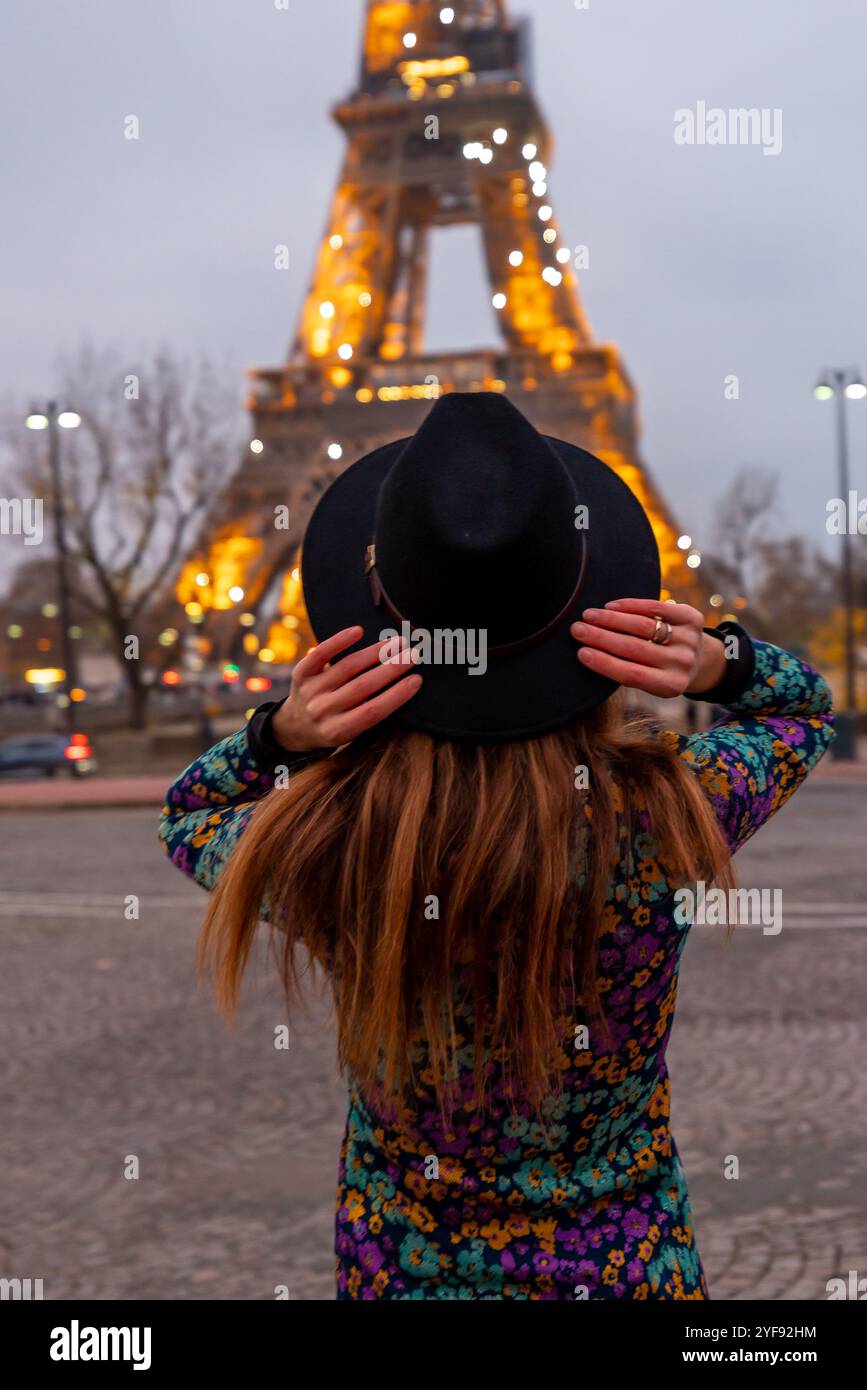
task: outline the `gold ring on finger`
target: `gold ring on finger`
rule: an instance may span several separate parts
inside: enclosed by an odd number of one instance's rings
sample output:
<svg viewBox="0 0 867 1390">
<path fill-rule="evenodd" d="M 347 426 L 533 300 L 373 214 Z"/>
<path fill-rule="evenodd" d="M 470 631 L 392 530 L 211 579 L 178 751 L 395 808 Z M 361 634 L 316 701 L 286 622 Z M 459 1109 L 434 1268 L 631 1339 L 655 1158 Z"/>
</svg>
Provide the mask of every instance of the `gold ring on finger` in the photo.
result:
<svg viewBox="0 0 867 1390">
<path fill-rule="evenodd" d="M 673 632 L 672 626 L 658 617 L 655 620 L 655 627 L 653 635 L 648 639 L 652 644 L 661 645 L 665 645 L 670 642 Z"/>
</svg>

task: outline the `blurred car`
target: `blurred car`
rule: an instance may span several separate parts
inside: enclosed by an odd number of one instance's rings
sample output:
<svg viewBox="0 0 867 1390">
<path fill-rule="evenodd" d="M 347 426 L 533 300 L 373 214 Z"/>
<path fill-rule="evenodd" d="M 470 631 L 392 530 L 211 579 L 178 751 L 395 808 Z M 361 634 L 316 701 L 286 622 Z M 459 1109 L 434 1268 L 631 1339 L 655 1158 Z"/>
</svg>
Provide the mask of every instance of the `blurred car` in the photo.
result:
<svg viewBox="0 0 867 1390">
<path fill-rule="evenodd" d="M 87 735 L 79 733 L 69 735 L 43 734 L 20 735 L 0 741 L 0 777 L 11 776 L 42 775 L 52 777 L 64 771 L 73 776 L 85 775 L 95 772 L 97 765 Z"/>
</svg>

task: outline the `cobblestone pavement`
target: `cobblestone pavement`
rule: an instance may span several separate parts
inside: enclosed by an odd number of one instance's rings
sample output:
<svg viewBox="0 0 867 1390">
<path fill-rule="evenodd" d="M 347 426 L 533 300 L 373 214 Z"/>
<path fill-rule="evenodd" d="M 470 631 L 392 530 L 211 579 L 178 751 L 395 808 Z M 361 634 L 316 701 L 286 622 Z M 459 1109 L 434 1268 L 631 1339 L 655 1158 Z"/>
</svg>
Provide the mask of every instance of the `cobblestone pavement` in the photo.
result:
<svg viewBox="0 0 867 1390">
<path fill-rule="evenodd" d="M 332 1206 L 344 1106 L 324 1004 L 315 1001 L 293 1029 L 288 1052 L 274 1049 L 274 1030 L 286 1017 L 263 955 L 234 1033 L 226 1029 L 194 982 L 193 951 L 204 897 L 167 865 L 155 843 L 152 809 L 0 814 L 0 1276 L 43 1278 L 46 1298 L 271 1298 L 280 1283 L 299 1299 L 332 1299 Z M 701 1250 L 715 1298 L 823 1299 L 827 1280 L 854 1268 L 867 1275 L 865 951 L 867 947 L 867 785 L 816 779 L 739 858 L 741 883 L 784 889 L 784 928 L 778 937 L 743 928 L 728 945 L 717 930 L 696 928 L 688 947 L 670 1056 L 674 1097 L 674 1128 L 689 1180 Z M 140 895 L 140 920 L 124 920 L 123 897 Z M 140 1161 L 139 1181 L 123 1177 L 128 1154 Z M 739 1159 L 738 1181 L 723 1176 L 728 1154 Z"/>
</svg>

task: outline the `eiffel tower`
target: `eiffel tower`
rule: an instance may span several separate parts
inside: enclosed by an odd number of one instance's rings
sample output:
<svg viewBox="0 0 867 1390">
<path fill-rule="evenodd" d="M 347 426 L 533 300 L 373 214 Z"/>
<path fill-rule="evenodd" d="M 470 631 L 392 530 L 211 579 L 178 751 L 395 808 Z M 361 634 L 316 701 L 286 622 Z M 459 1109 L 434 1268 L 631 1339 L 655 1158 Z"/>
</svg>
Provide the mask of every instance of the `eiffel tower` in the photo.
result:
<svg viewBox="0 0 867 1390">
<path fill-rule="evenodd" d="M 296 559 L 297 547 L 318 492 L 344 467 L 381 443 L 414 432 L 436 395 L 451 391 L 503 390 L 542 431 L 581 444 L 605 460 L 635 492 L 651 519 L 661 553 L 665 594 L 705 606 L 699 556 L 681 536 L 639 456 L 636 392 L 614 346 L 595 343 L 578 294 L 575 253 L 558 228 L 548 189 L 552 139 L 528 80 L 528 23 L 510 18 L 504 0 L 456 0 L 448 7 L 425 0 L 367 0 L 358 88 L 332 111 L 347 140 L 345 157 L 287 364 L 249 372 L 255 451 L 245 460 L 211 522 L 209 547 L 187 565 L 177 594 L 213 610 L 214 652 L 238 651 L 237 604 L 228 596 L 243 591 L 244 623 L 271 622 L 265 659 L 292 660 L 302 640 L 304 618 Z M 431 230 L 462 223 L 478 225 L 502 342 L 497 347 L 446 354 L 427 354 L 423 337 Z M 246 651 L 257 651 L 256 635 L 246 634 Z"/>
</svg>

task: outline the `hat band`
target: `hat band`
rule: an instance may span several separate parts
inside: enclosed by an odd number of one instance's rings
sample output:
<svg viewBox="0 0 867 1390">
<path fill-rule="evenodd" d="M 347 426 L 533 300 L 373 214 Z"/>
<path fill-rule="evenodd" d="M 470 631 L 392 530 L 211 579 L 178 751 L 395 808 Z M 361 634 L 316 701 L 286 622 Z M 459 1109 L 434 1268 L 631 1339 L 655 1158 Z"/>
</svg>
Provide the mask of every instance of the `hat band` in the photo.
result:
<svg viewBox="0 0 867 1390">
<path fill-rule="evenodd" d="M 581 557 L 578 576 L 575 586 L 565 605 L 551 621 L 538 631 L 515 641 L 487 648 L 488 656 L 512 655 L 537 645 L 560 628 L 569 616 L 583 586 L 587 569 L 588 551 L 585 534 L 580 533 L 581 547 Z M 405 622 L 412 628 L 412 622 L 403 615 L 389 597 L 382 583 L 377 568 L 375 541 L 366 548 L 365 570 L 374 604 L 383 610 L 397 627 L 402 627 Z"/>
</svg>

